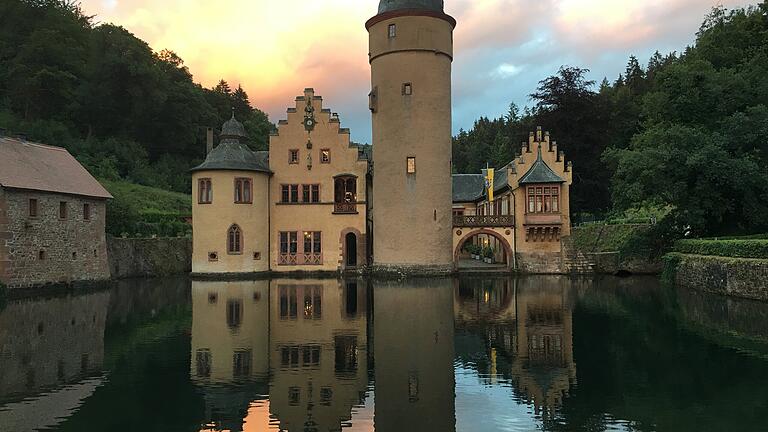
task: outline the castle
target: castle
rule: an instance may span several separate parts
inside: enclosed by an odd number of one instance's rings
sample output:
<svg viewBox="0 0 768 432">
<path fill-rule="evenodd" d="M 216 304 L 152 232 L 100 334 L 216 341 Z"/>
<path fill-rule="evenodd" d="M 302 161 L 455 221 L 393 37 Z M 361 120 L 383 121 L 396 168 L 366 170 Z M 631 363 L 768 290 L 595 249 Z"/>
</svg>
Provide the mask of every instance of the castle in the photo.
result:
<svg viewBox="0 0 768 432">
<path fill-rule="evenodd" d="M 371 74 L 369 108 L 372 114 L 372 146 L 351 144 L 349 130 L 341 127 L 339 116 L 323 105 L 323 100 L 310 88 L 304 90 L 270 139 L 269 151 L 254 152 L 244 144 L 245 128 L 233 117 L 221 129 L 218 146 L 210 149 L 205 161 L 193 170 L 193 274 L 218 274 L 277 273 L 358 270 L 365 267 L 377 272 L 443 274 L 462 269 L 564 273 L 562 239 L 570 234 L 569 191 L 573 169 L 546 132 L 534 131 L 516 159 L 498 170 L 488 169 L 484 173 L 452 175 L 451 76 L 455 20 L 443 11 L 443 0 L 381 0 L 377 15 L 368 20 Z"/>
</svg>

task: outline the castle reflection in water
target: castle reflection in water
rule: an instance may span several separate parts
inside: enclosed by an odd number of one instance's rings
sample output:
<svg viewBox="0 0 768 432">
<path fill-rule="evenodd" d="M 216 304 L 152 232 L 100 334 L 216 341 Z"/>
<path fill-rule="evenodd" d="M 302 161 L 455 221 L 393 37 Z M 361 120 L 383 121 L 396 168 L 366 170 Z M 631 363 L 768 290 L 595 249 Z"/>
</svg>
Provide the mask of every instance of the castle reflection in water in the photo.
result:
<svg viewBox="0 0 768 432">
<path fill-rule="evenodd" d="M 491 279 L 478 280 L 427 279 L 404 281 L 329 280 L 276 280 L 226 282 L 192 281 L 191 379 L 205 396 L 205 430 L 232 430 L 335 431 L 344 429 L 364 431 L 378 431 L 429 430 L 456 431 L 454 362 L 475 369 L 480 380 L 509 382 L 513 398 L 531 406 L 537 415 L 545 415 L 558 406 L 577 378 L 572 346 L 571 283 L 567 278 L 535 278 L 525 280 Z M 484 353 L 477 353 L 477 344 L 484 346 Z"/>
</svg>

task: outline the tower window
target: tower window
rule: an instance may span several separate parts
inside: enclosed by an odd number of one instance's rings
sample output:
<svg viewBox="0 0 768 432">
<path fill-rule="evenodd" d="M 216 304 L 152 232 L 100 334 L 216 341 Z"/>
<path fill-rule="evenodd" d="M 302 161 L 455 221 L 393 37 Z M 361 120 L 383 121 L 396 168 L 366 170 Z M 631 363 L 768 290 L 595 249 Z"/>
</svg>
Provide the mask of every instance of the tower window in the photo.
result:
<svg viewBox="0 0 768 432">
<path fill-rule="evenodd" d="M 369 94 L 369 108 L 372 113 L 374 113 L 377 111 L 378 103 L 377 96 L 378 88 L 376 87 L 375 86 Z"/>
<path fill-rule="evenodd" d="M 330 149 L 321 149 L 321 163 L 325 164 L 329 164 L 330 162 Z"/>
<path fill-rule="evenodd" d="M 210 178 L 203 178 L 198 181 L 199 186 L 198 197 L 198 204 L 208 204 L 212 203 L 212 183 Z"/>
<path fill-rule="evenodd" d="M 234 186 L 234 202 L 238 204 L 242 204 L 243 203 L 248 204 L 252 203 L 252 183 L 250 178 L 236 178 Z"/>
<path fill-rule="evenodd" d="M 228 232 L 228 254 L 233 255 L 242 254 L 242 232 L 239 226 L 233 225 Z"/>
<path fill-rule="evenodd" d="M 90 220 L 91 218 L 91 213 L 90 204 L 86 203 L 84 203 L 83 206 L 83 219 L 86 220 Z"/>
<path fill-rule="evenodd" d="M 396 37 L 396 24 L 390 24 L 388 27 L 388 37 L 391 39 Z"/>
<path fill-rule="evenodd" d="M 413 174 L 416 172 L 416 168 L 415 157 L 408 157 L 407 160 L 407 173 L 409 174 Z"/>
<path fill-rule="evenodd" d="M 68 209 L 67 202 L 63 201 L 60 202 L 59 213 L 59 218 L 62 219 L 67 219 L 67 213 Z"/>
<path fill-rule="evenodd" d="M 410 83 L 404 83 L 402 87 L 402 94 L 405 95 L 412 95 L 412 84 Z"/>
</svg>

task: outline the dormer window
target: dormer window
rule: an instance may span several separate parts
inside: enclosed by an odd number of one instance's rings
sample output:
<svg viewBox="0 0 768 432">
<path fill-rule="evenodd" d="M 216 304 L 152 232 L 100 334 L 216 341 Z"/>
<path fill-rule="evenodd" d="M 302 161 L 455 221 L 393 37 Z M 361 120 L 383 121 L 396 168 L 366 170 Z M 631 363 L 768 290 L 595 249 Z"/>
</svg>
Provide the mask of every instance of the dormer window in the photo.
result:
<svg viewBox="0 0 768 432">
<path fill-rule="evenodd" d="M 392 39 L 396 37 L 396 24 L 390 24 L 388 27 L 388 38 Z"/>
</svg>

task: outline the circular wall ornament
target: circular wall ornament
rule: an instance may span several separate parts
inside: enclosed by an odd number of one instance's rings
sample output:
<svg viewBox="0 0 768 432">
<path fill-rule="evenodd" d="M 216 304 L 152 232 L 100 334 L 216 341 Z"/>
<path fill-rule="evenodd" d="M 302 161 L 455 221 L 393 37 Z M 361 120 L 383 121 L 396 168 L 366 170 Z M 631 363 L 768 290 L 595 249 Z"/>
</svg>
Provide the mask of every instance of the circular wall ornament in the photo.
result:
<svg viewBox="0 0 768 432">
<path fill-rule="evenodd" d="M 510 235 L 511 233 L 511 232 L 508 228 L 505 232 L 506 235 Z"/>
<path fill-rule="evenodd" d="M 462 235 L 462 231 L 461 230 L 457 230 L 456 233 L 459 237 L 460 236 Z"/>
</svg>

